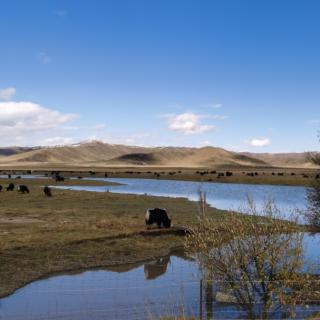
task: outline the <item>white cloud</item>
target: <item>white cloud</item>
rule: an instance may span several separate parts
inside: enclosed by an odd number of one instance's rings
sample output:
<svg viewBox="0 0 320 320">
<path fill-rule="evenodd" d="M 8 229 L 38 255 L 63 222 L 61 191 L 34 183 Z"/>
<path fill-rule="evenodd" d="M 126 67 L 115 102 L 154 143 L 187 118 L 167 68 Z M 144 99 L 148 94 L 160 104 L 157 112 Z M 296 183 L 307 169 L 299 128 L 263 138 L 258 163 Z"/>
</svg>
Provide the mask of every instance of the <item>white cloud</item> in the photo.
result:
<svg viewBox="0 0 320 320">
<path fill-rule="evenodd" d="M 211 125 L 202 124 L 202 118 L 204 118 L 204 116 L 199 114 L 196 114 L 191 112 L 187 112 L 187 113 L 168 115 L 165 116 L 167 119 L 168 128 L 171 130 L 180 132 L 184 134 L 198 134 L 210 131 L 214 129 L 215 129 L 215 127 Z"/>
<path fill-rule="evenodd" d="M 50 63 L 52 60 L 52 58 L 45 52 L 40 52 L 37 57 L 38 57 L 38 59 L 41 63 L 46 64 Z"/>
<path fill-rule="evenodd" d="M 117 137 L 113 136 L 111 136 L 99 137 L 93 136 L 89 139 L 94 140 L 96 139 L 106 143 L 115 144 L 120 144 L 134 146 L 139 146 L 143 147 L 152 146 L 153 144 L 149 142 L 156 140 L 155 139 L 151 134 L 147 133 L 134 133 L 129 136 L 118 135 Z"/>
<path fill-rule="evenodd" d="M 71 137 L 65 137 L 58 136 L 54 137 L 50 137 L 45 139 L 41 141 L 40 141 L 39 145 L 51 146 L 64 145 L 72 144 L 76 141 Z"/>
<path fill-rule="evenodd" d="M 208 140 L 206 140 L 201 142 L 200 142 L 199 146 L 201 147 L 205 147 L 213 145 L 212 144 L 212 142 Z"/>
<path fill-rule="evenodd" d="M 12 99 L 12 98 L 15 94 L 16 93 L 16 89 L 12 87 L 8 87 L 8 88 L 1 89 L 0 92 L 0 100 L 8 101 Z"/>
<path fill-rule="evenodd" d="M 260 139 L 252 139 L 247 142 L 247 144 L 253 147 L 264 147 L 270 145 L 271 141 L 269 138 L 262 138 Z"/>
<path fill-rule="evenodd" d="M 46 108 L 31 102 L 0 102 L 0 134 L 5 134 L 8 138 L 11 137 L 25 136 L 31 133 L 37 133 L 52 129 L 58 128 L 64 124 L 74 120 L 77 116 L 73 114 L 62 113 L 58 111 Z"/>
</svg>

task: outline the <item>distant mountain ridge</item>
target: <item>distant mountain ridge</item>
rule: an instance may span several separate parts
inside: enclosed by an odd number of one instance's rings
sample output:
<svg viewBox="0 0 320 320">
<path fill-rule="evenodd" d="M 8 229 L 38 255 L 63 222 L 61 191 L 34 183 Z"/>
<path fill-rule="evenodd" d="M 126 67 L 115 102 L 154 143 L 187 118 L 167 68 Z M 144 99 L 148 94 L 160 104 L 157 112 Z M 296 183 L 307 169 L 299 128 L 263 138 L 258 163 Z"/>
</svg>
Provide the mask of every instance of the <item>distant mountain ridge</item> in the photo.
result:
<svg viewBox="0 0 320 320">
<path fill-rule="evenodd" d="M 225 150 L 221 148 L 211 147 L 196 148 L 188 147 L 144 147 L 109 144 L 97 141 L 92 141 L 73 145 L 50 147 L 42 147 L 26 148 L 20 147 L 4 148 L 0 148 L 0 164 L 53 164 L 109 166 L 169 166 L 192 167 L 236 166 L 246 166 L 257 167 L 268 166 L 291 167 L 311 167 L 304 153 L 285 153 L 281 154 L 253 153 L 246 152 L 240 153 Z"/>
<path fill-rule="evenodd" d="M 17 154 L 26 152 L 35 150 L 40 148 L 42 147 L 22 147 L 14 146 L 12 147 L 1 147 L 0 150 L 0 156 L 9 156 Z"/>
</svg>

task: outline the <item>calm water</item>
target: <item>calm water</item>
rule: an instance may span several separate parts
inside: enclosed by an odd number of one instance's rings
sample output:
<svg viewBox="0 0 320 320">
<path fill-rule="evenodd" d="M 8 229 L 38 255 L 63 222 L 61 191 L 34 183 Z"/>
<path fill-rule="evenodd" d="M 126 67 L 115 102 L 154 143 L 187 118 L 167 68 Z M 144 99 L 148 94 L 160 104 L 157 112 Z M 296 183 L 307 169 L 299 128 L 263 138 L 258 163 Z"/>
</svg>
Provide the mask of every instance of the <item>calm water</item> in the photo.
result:
<svg viewBox="0 0 320 320">
<path fill-rule="evenodd" d="M 305 209 L 306 205 L 306 187 L 288 186 L 256 185 L 242 184 L 217 183 L 170 180 L 142 179 L 120 178 L 89 178 L 92 180 L 116 182 L 122 184 L 113 186 L 71 186 L 61 187 L 66 189 L 81 190 L 101 192 L 109 191 L 118 193 L 141 194 L 146 194 L 158 196 L 179 197 L 185 197 L 193 201 L 198 200 L 198 193 L 200 189 L 206 192 L 207 200 L 208 204 L 220 209 L 231 209 L 236 210 L 245 204 L 248 195 L 255 200 L 257 207 L 261 209 L 262 205 L 266 199 L 271 198 L 274 200 L 282 215 L 289 217 L 292 212 L 297 209 Z"/>
<path fill-rule="evenodd" d="M 80 320 L 125 319 L 155 319 L 165 315 L 176 315 L 181 314 L 181 305 L 184 305 L 185 314 L 198 316 L 200 311 L 200 285 L 198 268 L 194 261 L 186 258 L 182 252 L 176 252 L 168 256 L 140 265 L 127 265 L 111 269 L 88 271 L 76 274 L 55 276 L 48 279 L 37 281 L 26 286 L 7 298 L 0 299 L 0 320 L 7 320 L 19 319 L 27 320 L 56 319 Z M 218 304 L 214 299 L 212 304 L 203 304 L 203 313 L 213 314 L 215 318 L 235 319 L 245 315 L 233 305 Z M 318 250 L 320 242 L 320 235 L 315 237 L 305 233 L 304 242 L 306 260 L 311 261 L 319 267 L 319 255 Z M 311 305 L 309 312 L 320 308 Z M 215 297 L 215 289 L 211 287 L 212 296 Z M 208 293 L 207 288 L 202 288 Z"/>
<path fill-rule="evenodd" d="M 20 177 L 22 179 L 47 179 L 48 177 L 40 175 L 24 174 L 18 175 L 20 174 L 13 174 L 12 173 L 10 181 L 11 180 L 12 180 L 16 179 Z M 2 174 L 1 176 L 0 174 L 0 178 L 8 179 L 9 182 L 8 175 L 6 174 Z"/>
</svg>

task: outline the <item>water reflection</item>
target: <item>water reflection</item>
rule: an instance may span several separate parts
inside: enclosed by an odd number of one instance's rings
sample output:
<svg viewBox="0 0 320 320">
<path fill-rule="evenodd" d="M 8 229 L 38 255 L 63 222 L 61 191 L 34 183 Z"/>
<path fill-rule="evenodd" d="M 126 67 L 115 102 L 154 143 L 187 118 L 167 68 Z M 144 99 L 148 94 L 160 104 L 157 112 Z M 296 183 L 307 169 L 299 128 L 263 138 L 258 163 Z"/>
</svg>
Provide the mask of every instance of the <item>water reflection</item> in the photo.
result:
<svg viewBox="0 0 320 320">
<path fill-rule="evenodd" d="M 306 269 L 303 244 L 304 233 L 293 233 L 289 234 L 273 234 L 266 236 L 251 236 L 246 238 L 233 240 L 217 248 L 211 249 L 208 255 L 200 253 L 196 254 L 198 262 L 202 267 L 203 276 L 202 291 L 207 319 L 214 318 L 214 301 L 232 306 L 242 318 L 251 319 L 273 319 L 302 317 L 311 311 L 309 304 L 312 304 L 314 309 L 320 311 L 320 298 L 319 294 L 320 286 L 320 277 L 316 275 L 310 275 L 306 271 L 317 272 L 313 267 Z"/>
<path fill-rule="evenodd" d="M 194 201 L 198 201 L 199 191 L 200 187 L 206 194 L 206 199 L 208 204 L 220 209 L 231 210 L 237 210 L 246 200 L 248 195 L 255 199 L 258 208 L 262 209 L 264 201 L 268 198 L 272 198 L 276 203 L 282 215 L 289 218 L 291 213 L 296 209 L 305 209 L 306 205 L 306 187 L 290 186 L 256 185 L 203 182 L 168 180 L 145 179 L 123 178 L 90 178 L 91 180 L 115 182 L 120 185 L 104 186 L 60 186 L 56 188 L 102 192 L 111 191 L 117 193 L 133 194 L 175 197 L 184 197 Z"/>
<path fill-rule="evenodd" d="M 178 250 L 169 255 L 150 261 L 107 268 L 65 275 L 56 276 L 29 284 L 12 295 L 0 300 L 0 320 L 19 320 L 57 319 L 80 320 L 131 319 L 156 319 L 167 316 L 178 316 L 183 314 L 187 317 L 193 317 L 197 319 L 238 319 L 253 318 L 252 313 L 258 319 L 261 312 L 261 305 L 257 304 L 245 305 L 240 305 L 236 299 L 236 292 L 246 293 L 248 297 L 259 294 L 253 291 L 253 286 L 239 286 L 236 281 L 243 271 L 237 267 L 231 256 L 225 258 L 229 270 L 235 271 L 237 278 L 229 275 L 217 277 L 216 271 L 220 269 L 218 265 L 202 277 L 197 264 L 182 251 Z M 315 237 L 305 234 L 303 240 L 304 254 L 300 257 L 319 263 L 319 249 L 320 234 Z M 300 308 L 298 303 L 295 311 L 298 318 L 304 318 L 315 310 L 320 310 L 317 305 L 310 305 L 310 309 Z M 293 271 L 290 260 L 285 258 L 277 266 L 277 270 Z M 268 314 L 268 318 L 278 318 L 286 316 L 285 312 Z M 282 289 L 281 278 L 273 278 L 279 282 L 274 290 Z M 256 272 L 249 278 L 253 281 L 259 279 Z M 234 286 L 226 285 L 225 280 L 233 282 Z M 261 292 L 263 284 L 259 284 L 256 289 Z M 257 270 L 252 264 L 252 271 Z M 269 278 L 265 277 L 265 285 Z M 261 242 L 261 249 L 263 244 L 266 239 Z M 243 248 L 250 250 L 249 246 Z M 227 253 L 227 248 L 222 249 Z M 268 270 L 267 263 L 264 267 Z"/>
</svg>

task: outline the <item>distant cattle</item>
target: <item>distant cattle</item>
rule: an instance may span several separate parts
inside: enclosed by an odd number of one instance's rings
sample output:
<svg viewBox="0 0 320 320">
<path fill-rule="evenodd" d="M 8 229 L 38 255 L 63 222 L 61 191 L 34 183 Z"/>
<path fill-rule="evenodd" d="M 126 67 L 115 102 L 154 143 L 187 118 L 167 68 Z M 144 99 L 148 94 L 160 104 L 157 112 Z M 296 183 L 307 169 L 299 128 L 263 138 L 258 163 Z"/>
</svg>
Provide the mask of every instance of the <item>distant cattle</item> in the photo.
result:
<svg viewBox="0 0 320 320">
<path fill-rule="evenodd" d="M 218 173 L 218 177 L 217 175 L 218 178 L 223 177 L 226 175 L 223 173 Z"/>
<path fill-rule="evenodd" d="M 21 179 L 21 176 L 18 176 L 14 179 Z"/>
<path fill-rule="evenodd" d="M 53 196 L 52 195 L 51 190 L 48 186 L 45 186 L 43 190 L 44 194 L 49 197 Z"/>
<path fill-rule="evenodd" d="M 284 173 L 279 172 L 278 175 L 279 176 L 284 176 Z"/>
<path fill-rule="evenodd" d="M 3 188 L 1 184 L 0 187 L 0 192 L 1 192 Z"/>
<path fill-rule="evenodd" d="M 13 191 L 15 187 L 16 186 L 12 183 L 10 183 L 6 188 L 7 191 Z"/>
<path fill-rule="evenodd" d="M 315 177 L 315 179 L 320 179 L 320 174 L 317 174 Z"/>
<path fill-rule="evenodd" d="M 20 185 L 18 188 L 18 192 L 25 194 L 23 193 L 29 193 L 30 192 L 27 186 L 25 185 Z"/>
<path fill-rule="evenodd" d="M 56 175 L 55 179 L 57 183 L 58 182 L 60 181 L 61 182 L 65 181 L 64 177 L 60 176 L 61 175 Z"/>
<path fill-rule="evenodd" d="M 226 174 L 227 177 L 229 177 L 233 175 L 233 173 L 229 171 L 227 171 Z"/>
<path fill-rule="evenodd" d="M 165 209 L 155 208 L 153 209 L 148 209 L 146 212 L 145 221 L 146 225 L 151 225 L 155 223 L 159 228 L 161 227 L 170 228 L 171 226 L 171 219 L 169 219 L 167 212 Z"/>
</svg>

